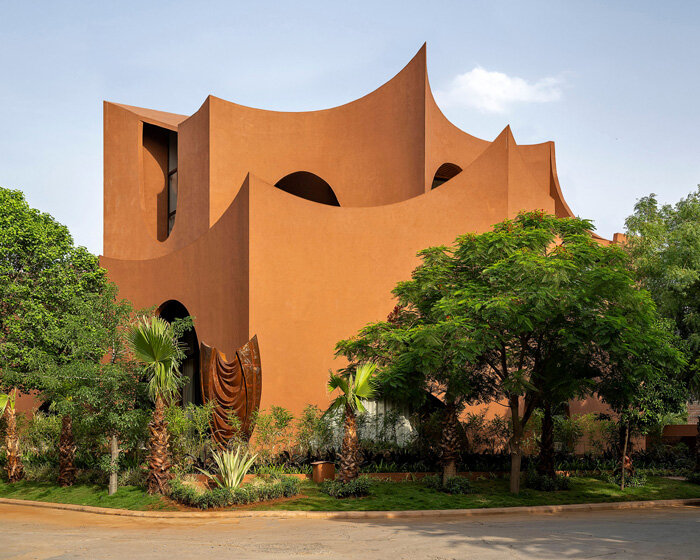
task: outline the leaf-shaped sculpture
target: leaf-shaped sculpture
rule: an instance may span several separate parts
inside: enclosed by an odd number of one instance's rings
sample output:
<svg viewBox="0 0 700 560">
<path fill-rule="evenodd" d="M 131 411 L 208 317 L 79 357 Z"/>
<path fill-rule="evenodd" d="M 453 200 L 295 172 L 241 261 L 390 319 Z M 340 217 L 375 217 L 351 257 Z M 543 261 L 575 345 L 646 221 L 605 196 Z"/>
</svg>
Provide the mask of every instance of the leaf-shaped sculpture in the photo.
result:
<svg viewBox="0 0 700 560">
<path fill-rule="evenodd" d="M 214 439 L 223 447 L 236 434 L 236 430 L 228 420 L 233 414 L 240 420 L 240 437 L 249 439 L 253 428 L 252 422 L 254 413 L 259 409 L 262 386 L 260 356 L 257 335 L 236 351 L 234 359 L 228 362 L 225 354 L 203 343 L 200 347 L 201 383 L 204 402 L 214 401 L 212 424 Z"/>
</svg>

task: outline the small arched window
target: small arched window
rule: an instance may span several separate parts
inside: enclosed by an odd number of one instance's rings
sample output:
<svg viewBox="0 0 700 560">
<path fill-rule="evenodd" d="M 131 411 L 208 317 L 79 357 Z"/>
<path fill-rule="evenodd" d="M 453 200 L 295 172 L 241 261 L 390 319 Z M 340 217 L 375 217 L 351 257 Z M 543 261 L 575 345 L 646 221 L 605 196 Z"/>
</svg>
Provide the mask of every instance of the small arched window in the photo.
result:
<svg viewBox="0 0 700 560">
<path fill-rule="evenodd" d="M 304 171 L 299 171 L 287 175 L 278 181 L 275 185 L 277 188 L 294 195 L 315 202 L 335 206 L 340 206 L 337 197 L 329 184 L 320 177 L 312 173 Z"/>
<path fill-rule="evenodd" d="M 431 189 L 434 189 L 439 186 L 451 179 L 462 171 L 462 168 L 455 164 L 451 163 L 444 163 L 439 167 L 434 176 L 432 184 Z"/>
</svg>

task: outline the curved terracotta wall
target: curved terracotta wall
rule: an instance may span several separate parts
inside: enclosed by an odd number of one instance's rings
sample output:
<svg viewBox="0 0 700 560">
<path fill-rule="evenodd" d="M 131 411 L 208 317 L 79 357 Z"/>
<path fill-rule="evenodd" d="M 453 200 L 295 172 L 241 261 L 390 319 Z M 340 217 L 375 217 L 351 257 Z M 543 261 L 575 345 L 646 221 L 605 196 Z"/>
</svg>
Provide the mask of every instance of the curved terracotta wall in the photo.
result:
<svg viewBox="0 0 700 560">
<path fill-rule="evenodd" d="M 390 292 L 398 280 L 407 278 L 417 262 L 416 252 L 427 246 L 452 242 L 457 235 L 470 231 L 481 232 L 524 209 L 543 209 L 563 216 L 572 214 L 562 197 L 556 174 L 553 143 L 518 146 L 508 126 L 492 143 L 469 135 L 449 123 L 435 103 L 427 79 L 424 47 L 393 80 L 357 101 L 329 110 L 299 113 L 281 113 L 248 108 L 210 96 L 193 116 L 188 117 L 105 103 L 105 254 L 102 261 L 122 293 L 138 307 L 155 306 L 174 298 L 193 313 L 198 339 L 228 354 L 258 334 L 264 376 L 262 406 L 281 405 L 298 413 L 307 402 L 325 406 L 328 369 L 339 366 L 333 360 L 334 345 L 368 322 L 384 319 L 394 306 Z M 160 242 L 152 235 L 152 203 L 141 205 L 144 170 L 140 161 L 143 122 L 178 132 L 179 196 L 175 227 L 166 241 Z M 298 170 L 316 174 L 330 185 L 341 206 L 322 204 L 289 194 L 273 185 L 283 177 Z M 463 171 L 431 191 L 434 172 L 446 162 L 458 165 Z"/>
</svg>

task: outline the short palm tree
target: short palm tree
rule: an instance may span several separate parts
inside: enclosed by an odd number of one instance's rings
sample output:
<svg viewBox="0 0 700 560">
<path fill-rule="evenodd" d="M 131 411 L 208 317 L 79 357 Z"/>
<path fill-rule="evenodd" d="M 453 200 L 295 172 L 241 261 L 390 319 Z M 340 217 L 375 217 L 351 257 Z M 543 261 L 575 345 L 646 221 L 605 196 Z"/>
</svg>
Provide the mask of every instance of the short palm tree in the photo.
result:
<svg viewBox="0 0 700 560">
<path fill-rule="evenodd" d="M 165 407 L 178 393 L 181 384 L 178 365 L 183 353 L 169 324 L 160 317 L 142 318 L 133 325 L 129 334 L 129 341 L 134 355 L 145 364 L 149 375 L 149 395 L 156 405 L 149 427 L 150 434 L 149 449 L 149 472 L 147 487 L 149 493 L 167 493 L 172 463 L 169 447 L 169 435 L 165 418 Z"/>
<path fill-rule="evenodd" d="M 376 393 L 374 374 L 377 366 L 373 364 L 365 364 L 356 368 L 355 373 L 339 374 L 331 373 L 328 385 L 329 391 L 340 390 L 341 392 L 331 404 L 326 414 L 332 413 L 340 409 L 344 410 L 344 432 L 340 456 L 340 467 L 338 477 L 341 482 L 347 482 L 358 477 L 359 469 L 359 444 L 357 430 L 356 414 L 366 412 L 364 402 L 373 399 Z"/>
<path fill-rule="evenodd" d="M 6 447 L 7 459 L 6 470 L 9 482 L 19 482 L 24 476 L 24 471 L 21 456 L 21 452 L 19 444 L 19 439 L 17 431 L 15 402 L 17 391 L 15 388 L 13 391 L 7 394 L 0 394 L 0 419 L 4 414 L 7 420 L 6 433 Z"/>
</svg>

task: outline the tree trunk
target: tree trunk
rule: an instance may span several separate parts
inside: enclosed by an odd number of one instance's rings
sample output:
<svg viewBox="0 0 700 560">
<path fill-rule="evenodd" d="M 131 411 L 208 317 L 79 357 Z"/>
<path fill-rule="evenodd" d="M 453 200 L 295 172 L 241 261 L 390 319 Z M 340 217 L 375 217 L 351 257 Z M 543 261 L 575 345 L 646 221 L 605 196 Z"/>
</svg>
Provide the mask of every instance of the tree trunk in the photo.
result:
<svg viewBox="0 0 700 560">
<path fill-rule="evenodd" d="M 345 409 L 344 434 L 341 448 L 339 473 L 338 478 L 341 482 L 347 482 L 358 477 L 359 469 L 359 453 L 358 446 L 357 425 L 355 411 L 347 404 Z"/>
<path fill-rule="evenodd" d="M 697 431 L 695 441 L 695 451 L 696 457 L 695 472 L 700 472 L 700 413 L 697 420 Z"/>
<path fill-rule="evenodd" d="M 626 468 L 627 450 L 629 438 L 629 423 L 626 424 L 624 443 L 622 451 L 621 468 L 621 483 L 620 487 L 623 491 L 625 487 Z"/>
<path fill-rule="evenodd" d="M 21 456 L 16 420 L 16 412 L 14 406 L 8 405 L 5 414 L 7 422 L 5 443 L 6 443 L 7 462 L 6 469 L 9 483 L 18 482 L 24 478 L 24 471 Z"/>
<path fill-rule="evenodd" d="M 554 427 L 551 403 L 545 401 L 543 408 L 544 415 L 543 415 L 540 446 L 540 451 L 538 460 L 537 471 L 540 475 L 544 475 L 552 478 L 556 477 L 554 462 Z"/>
<path fill-rule="evenodd" d="M 443 486 L 449 478 L 457 475 L 457 462 L 459 442 L 458 431 L 458 421 L 457 406 L 453 403 L 448 403 L 445 411 L 445 415 L 443 424 L 441 444 L 441 459 L 443 467 L 442 478 Z"/>
<path fill-rule="evenodd" d="M 70 414 L 67 414 L 62 417 L 62 422 L 59 446 L 59 469 L 58 482 L 60 486 L 65 487 L 71 486 L 75 483 L 76 469 L 74 465 L 74 461 L 76 448 L 72 426 L 72 418 Z"/>
<path fill-rule="evenodd" d="M 156 493 L 167 494 L 169 483 L 171 477 L 170 468 L 172 465 L 169 447 L 169 434 L 167 428 L 168 425 L 164 418 L 165 404 L 161 396 L 157 396 L 155 403 L 155 408 L 152 420 L 149 424 L 150 439 L 149 444 L 149 454 L 148 458 L 149 466 L 149 473 L 147 483 L 147 489 L 150 494 Z"/>
<path fill-rule="evenodd" d="M 523 429 L 520 421 L 519 410 L 519 401 L 518 397 L 513 397 L 508 400 L 510 400 L 511 420 L 513 432 L 510 441 L 511 462 L 510 483 L 510 492 L 518 495 L 520 487 L 520 482 L 522 455 L 522 447 Z"/>
<path fill-rule="evenodd" d="M 108 491 L 108 495 L 112 495 L 116 493 L 118 488 L 118 467 L 119 451 L 117 437 L 114 433 L 110 438 L 110 470 Z"/>
</svg>

